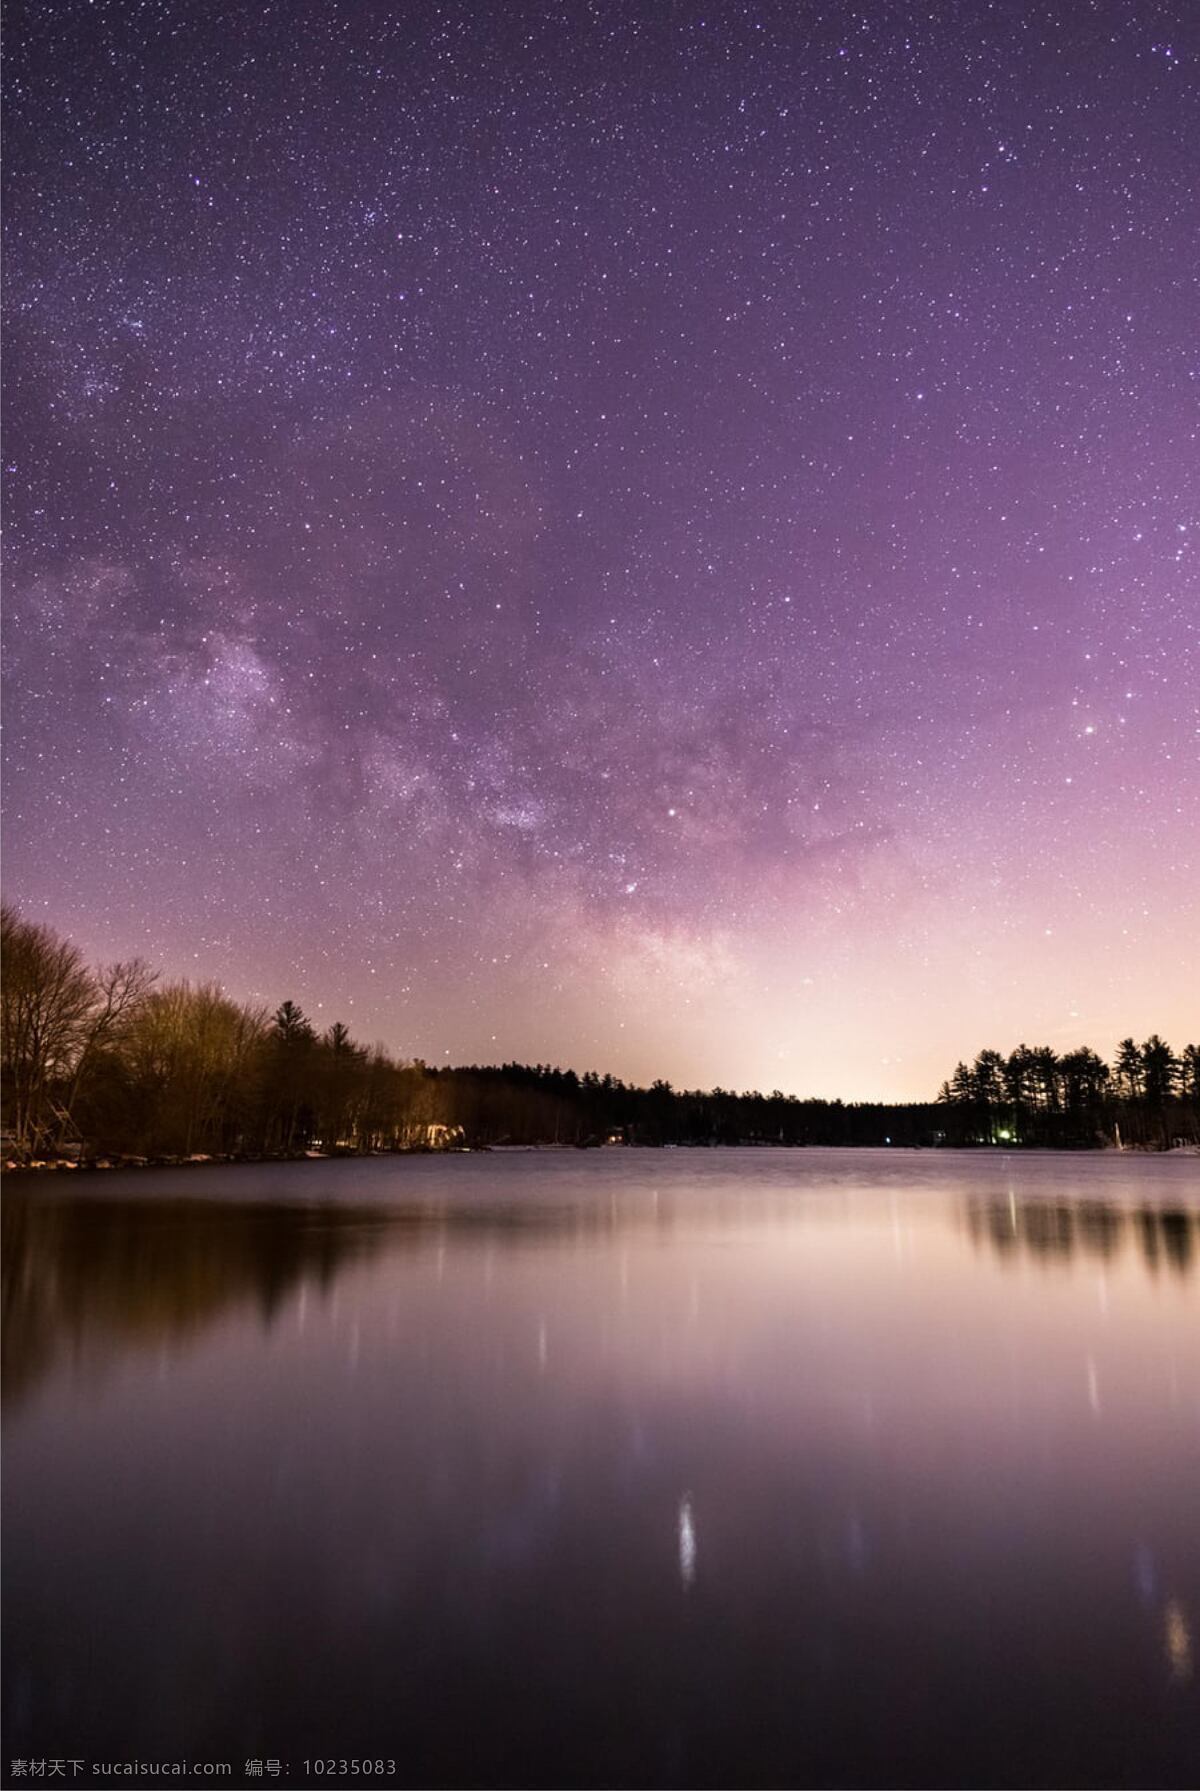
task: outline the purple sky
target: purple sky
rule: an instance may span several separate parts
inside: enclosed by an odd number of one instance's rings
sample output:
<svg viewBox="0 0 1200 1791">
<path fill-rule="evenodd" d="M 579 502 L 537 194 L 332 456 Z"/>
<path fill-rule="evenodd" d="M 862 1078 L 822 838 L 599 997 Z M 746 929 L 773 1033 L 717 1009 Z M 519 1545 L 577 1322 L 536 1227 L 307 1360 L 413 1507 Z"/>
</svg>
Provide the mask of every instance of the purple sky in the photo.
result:
<svg viewBox="0 0 1200 1791">
<path fill-rule="evenodd" d="M 17 4 L 7 14 L 7 890 L 98 958 L 141 951 L 171 974 L 205 975 L 436 1062 L 522 1057 L 695 1083 L 865 1097 L 929 1097 L 958 1056 L 1024 1039 L 1066 1047 L 1161 1029 L 1177 1047 L 1198 1030 L 1198 503 L 1200 25 L 1190 4 L 636 4 L 108 3 Z"/>
</svg>

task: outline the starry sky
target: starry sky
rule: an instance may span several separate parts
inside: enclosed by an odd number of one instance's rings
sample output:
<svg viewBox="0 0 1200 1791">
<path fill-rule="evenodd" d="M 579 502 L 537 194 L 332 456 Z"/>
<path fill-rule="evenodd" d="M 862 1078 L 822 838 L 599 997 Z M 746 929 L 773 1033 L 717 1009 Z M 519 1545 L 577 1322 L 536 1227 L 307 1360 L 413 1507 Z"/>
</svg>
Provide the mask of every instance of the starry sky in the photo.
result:
<svg viewBox="0 0 1200 1791">
<path fill-rule="evenodd" d="M 14 0 L 7 19 L 6 296 L 6 890 L 100 960 L 139 951 L 172 975 L 216 977 L 237 997 L 295 998 L 317 1019 L 432 1062 L 546 1060 L 648 1080 L 864 1098 L 930 1098 L 957 1057 L 1027 1039 L 1066 1048 L 1161 1030 L 1177 1047 L 1196 1032 L 1200 689 L 1198 539 L 1200 21 L 1186 0 L 824 5 L 726 0 L 267 1 Z"/>
</svg>

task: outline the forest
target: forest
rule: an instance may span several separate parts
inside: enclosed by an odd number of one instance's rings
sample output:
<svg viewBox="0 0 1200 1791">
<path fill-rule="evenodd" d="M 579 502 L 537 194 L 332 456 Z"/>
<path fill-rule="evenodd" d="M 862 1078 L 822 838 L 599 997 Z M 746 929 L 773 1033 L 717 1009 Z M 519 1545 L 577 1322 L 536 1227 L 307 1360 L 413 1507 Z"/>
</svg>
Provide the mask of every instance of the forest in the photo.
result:
<svg viewBox="0 0 1200 1791">
<path fill-rule="evenodd" d="M 557 1144 L 1095 1148 L 1107 1146 L 1159 1149 L 1200 1144 L 1200 1047 L 1190 1043 L 1177 1054 L 1161 1037 L 1122 1041 L 1111 1065 L 1088 1046 L 1059 1054 L 1048 1046 L 980 1051 L 971 1064 L 961 1063 L 929 1103 L 858 1103 L 721 1089 L 681 1092 L 662 1080 L 642 1088 L 608 1075 L 517 1063 L 437 1069 L 355 1041 L 341 1022 L 319 1031 L 290 999 L 274 1010 L 233 1000 L 216 982 L 163 981 L 139 958 L 92 969 L 73 943 L 5 905 L 2 918 L 2 1041 L 3 1155 L 7 1166 L 149 1162 Z"/>
</svg>

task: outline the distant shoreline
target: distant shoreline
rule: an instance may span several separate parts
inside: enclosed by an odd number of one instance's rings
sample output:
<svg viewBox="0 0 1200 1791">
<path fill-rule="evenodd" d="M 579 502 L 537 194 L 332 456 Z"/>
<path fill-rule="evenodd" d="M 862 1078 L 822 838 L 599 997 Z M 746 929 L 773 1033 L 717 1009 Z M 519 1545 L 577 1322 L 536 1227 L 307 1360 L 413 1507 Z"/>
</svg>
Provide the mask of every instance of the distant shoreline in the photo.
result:
<svg viewBox="0 0 1200 1791">
<path fill-rule="evenodd" d="M 1162 1148 L 1134 1144 L 1123 1148 L 1103 1143 L 1087 1146 L 999 1144 L 888 1145 L 884 1144 L 812 1144 L 748 1140 L 659 1144 L 643 1143 L 591 1146 L 547 1142 L 538 1144 L 459 1145 L 442 1149 L 417 1145 L 390 1150 L 231 1155 L 197 1154 L 184 1158 L 108 1159 L 79 1163 L 69 1159 L 44 1160 L 23 1164 L 9 1160 L 0 1165 L 3 1179 L 41 1180 L 63 1176 L 90 1178 L 114 1173 L 247 1167 L 256 1168 L 307 1164 L 361 1163 L 388 1158 L 443 1158 L 483 1155 L 608 1154 L 630 1152 L 755 1150 L 761 1152 L 870 1152 L 874 1154 L 939 1156 L 949 1154 L 977 1156 L 1117 1156 L 1139 1158 L 1187 1157 L 1200 1159 L 1200 1145 L 1177 1145 Z"/>
<path fill-rule="evenodd" d="M 1005 1053 L 989 1047 L 959 1063 L 931 1101 L 880 1102 L 725 1088 L 679 1089 L 660 1077 L 644 1087 L 607 1073 L 517 1062 L 437 1066 L 356 1041 L 342 1022 L 319 1027 L 289 998 L 270 1015 L 264 1005 L 231 1000 L 219 983 L 165 982 L 140 958 L 90 968 L 77 946 L 4 904 L 0 920 L 3 1096 L 0 1161 L 14 1166 L 174 1167 L 185 1163 L 299 1160 L 312 1155 L 442 1152 L 498 1146 L 635 1147 L 1126 1149 L 1161 1151 L 1200 1144 L 1200 1043 L 1177 1051 L 1159 1034 L 1120 1040 L 1110 1064 L 1087 1044 L 1067 1051 L 1022 1043 Z"/>
</svg>

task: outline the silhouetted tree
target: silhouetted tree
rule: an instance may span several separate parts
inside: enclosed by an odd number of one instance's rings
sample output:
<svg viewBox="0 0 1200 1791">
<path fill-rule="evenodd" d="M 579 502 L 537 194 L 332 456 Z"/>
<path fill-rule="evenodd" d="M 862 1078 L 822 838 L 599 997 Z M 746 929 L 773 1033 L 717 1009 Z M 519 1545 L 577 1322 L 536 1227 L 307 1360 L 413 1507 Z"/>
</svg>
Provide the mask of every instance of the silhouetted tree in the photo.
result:
<svg viewBox="0 0 1200 1791">
<path fill-rule="evenodd" d="M 1146 1101 L 1154 1111 L 1160 1110 L 1175 1090 L 1180 1066 L 1170 1047 L 1156 1033 L 1143 1043 L 1141 1051 L 1143 1090 Z"/>
<path fill-rule="evenodd" d="M 96 1070 L 100 1056 L 123 1038 L 155 979 L 148 967 L 138 958 L 90 972 L 76 947 L 44 927 L 27 922 L 6 905 L 0 923 L 2 938 L 2 1050 L 7 1109 L 14 1143 L 22 1153 L 62 1147 L 79 1136 L 78 1109 L 85 1078 Z"/>
<path fill-rule="evenodd" d="M 1143 1091 L 1143 1063 L 1142 1052 L 1131 1037 L 1126 1037 L 1118 1046 L 1115 1064 L 1115 1075 L 1122 1093 L 1131 1099 L 1138 1099 Z"/>
</svg>

